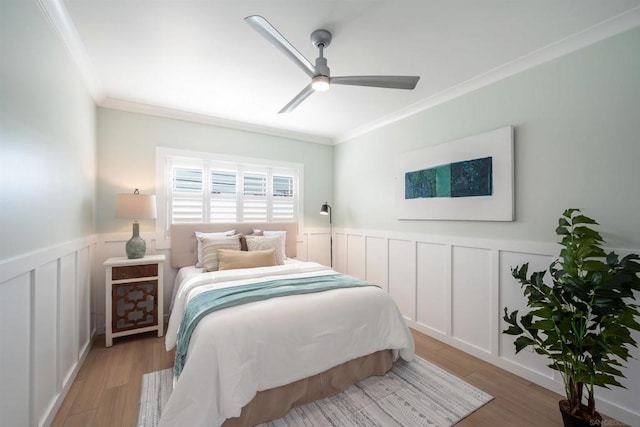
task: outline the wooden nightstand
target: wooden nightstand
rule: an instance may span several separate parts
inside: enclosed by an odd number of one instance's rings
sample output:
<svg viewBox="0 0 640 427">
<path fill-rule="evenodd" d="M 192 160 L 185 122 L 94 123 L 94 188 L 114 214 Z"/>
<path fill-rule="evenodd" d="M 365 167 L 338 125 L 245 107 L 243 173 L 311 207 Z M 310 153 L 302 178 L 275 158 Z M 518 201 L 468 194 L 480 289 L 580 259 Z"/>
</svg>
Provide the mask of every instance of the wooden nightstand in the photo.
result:
<svg viewBox="0 0 640 427">
<path fill-rule="evenodd" d="M 125 257 L 110 258 L 103 263 L 106 268 L 105 299 L 106 304 L 105 317 L 105 342 L 106 348 L 112 346 L 114 338 L 150 331 L 158 330 L 158 337 L 163 336 L 163 264 L 165 260 L 165 255 L 151 255 L 138 259 L 129 259 Z"/>
</svg>

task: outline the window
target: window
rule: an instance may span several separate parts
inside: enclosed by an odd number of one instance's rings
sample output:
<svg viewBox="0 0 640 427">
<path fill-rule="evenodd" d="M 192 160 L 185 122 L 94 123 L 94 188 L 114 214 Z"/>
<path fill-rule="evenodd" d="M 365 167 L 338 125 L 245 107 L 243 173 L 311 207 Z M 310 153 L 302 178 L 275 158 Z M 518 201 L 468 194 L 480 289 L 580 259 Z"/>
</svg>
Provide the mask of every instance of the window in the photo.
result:
<svg viewBox="0 0 640 427">
<path fill-rule="evenodd" d="M 230 222 L 297 222 L 300 217 L 299 211 L 302 198 L 299 190 L 303 169 L 302 165 L 264 160 L 250 159 L 203 153 L 157 148 L 157 184 L 158 214 L 157 229 L 164 231 L 164 240 L 168 238 L 169 226 L 174 223 Z"/>
</svg>

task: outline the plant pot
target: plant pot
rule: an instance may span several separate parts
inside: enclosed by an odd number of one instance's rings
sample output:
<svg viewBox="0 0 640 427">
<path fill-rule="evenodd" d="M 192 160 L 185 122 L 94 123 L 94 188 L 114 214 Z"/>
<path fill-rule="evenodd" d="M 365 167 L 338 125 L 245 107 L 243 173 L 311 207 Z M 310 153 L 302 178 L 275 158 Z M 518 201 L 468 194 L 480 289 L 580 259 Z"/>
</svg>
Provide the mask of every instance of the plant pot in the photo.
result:
<svg viewBox="0 0 640 427">
<path fill-rule="evenodd" d="M 602 426 L 602 416 L 596 411 L 593 416 L 588 415 L 586 406 L 582 404 L 576 415 L 569 414 L 569 404 L 568 400 L 561 400 L 559 403 L 559 407 L 565 427 L 581 427 Z"/>
</svg>

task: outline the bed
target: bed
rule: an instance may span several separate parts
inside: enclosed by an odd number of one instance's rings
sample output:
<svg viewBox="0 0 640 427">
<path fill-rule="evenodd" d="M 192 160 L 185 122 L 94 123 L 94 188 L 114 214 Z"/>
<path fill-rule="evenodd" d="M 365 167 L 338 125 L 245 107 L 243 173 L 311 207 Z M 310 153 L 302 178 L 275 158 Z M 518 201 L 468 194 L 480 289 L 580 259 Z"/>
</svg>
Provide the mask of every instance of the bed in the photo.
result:
<svg viewBox="0 0 640 427">
<path fill-rule="evenodd" d="M 173 292 L 171 316 L 166 335 L 166 350 L 176 349 L 174 388 L 161 417 L 159 426 L 250 426 L 281 417 L 291 408 L 342 391 L 352 384 L 369 376 L 385 374 L 397 358 L 412 360 L 414 350 L 412 337 L 398 309 L 386 292 L 366 282 L 340 274 L 319 263 L 296 261 L 297 229 L 295 224 L 182 224 L 173 226 L 171 232 L 171 265 L 179 270 Z M 218 233 L 233 232 L 229 237 L 252 234 L 254 230 L 271 231 L 281 237 L 286 259 L 281 263 L 249 268 L 233 268 L 206 272 L 194 266 L 198 263 L 198 247 L 195 232 Z M 214 294 L 222 308 L 211 312 L 201 308 L 200 300 Z M 272 251 L 255 249 L 255 242 L 274 240 L 270 238 L 249 240 L 251 256 Z M 228 305 L 231 297 L 246 298 L 246 304 Z M 274 298 L 256 299 L 251 292 L 266 292 Z M 221 250 L 219 256 L 237 252 Z"/>
</svg>

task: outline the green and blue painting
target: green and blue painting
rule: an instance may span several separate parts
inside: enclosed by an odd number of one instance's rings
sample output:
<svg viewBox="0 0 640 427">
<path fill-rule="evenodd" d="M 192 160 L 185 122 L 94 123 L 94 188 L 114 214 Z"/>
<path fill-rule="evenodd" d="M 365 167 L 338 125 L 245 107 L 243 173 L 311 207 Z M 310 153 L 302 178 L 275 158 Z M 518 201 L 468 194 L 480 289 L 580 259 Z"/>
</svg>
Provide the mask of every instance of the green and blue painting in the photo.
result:
<svg viewBox="0 0 640 427">
<path fill-rule="evenodd" d="M 492 195 L 492 157 L 475 159 L 440 165 L 433 167 L 405 173 L 405 199 L 448 197 L 465 197 L 488 196 Z"/>
</svg>

